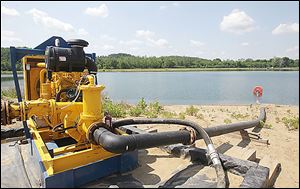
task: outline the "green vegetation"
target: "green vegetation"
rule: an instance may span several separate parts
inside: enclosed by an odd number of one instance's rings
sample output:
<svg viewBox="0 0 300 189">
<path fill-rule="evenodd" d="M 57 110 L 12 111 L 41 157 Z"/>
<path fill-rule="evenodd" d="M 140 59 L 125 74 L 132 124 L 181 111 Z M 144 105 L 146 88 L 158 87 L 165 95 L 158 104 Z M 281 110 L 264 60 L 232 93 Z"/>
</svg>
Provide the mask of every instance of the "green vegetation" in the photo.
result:
<svg viewBox="0 0 300 189">
<path fill-rule="evenodd" d="M 127 106 L 123 103 L 116 103 L 112 102 L 112 100 L 108 98 L 105 98 L 103 102 L 104 111 L 109 113 L 112 117 L 117 117 L 117 118 L 121 117 L 125 117 L 126 116 L 126 112 Z"/>
<path fill-rule="evenodd" d="M 98 56 L 96 59 L 96 63 L 99 71 L 238 71 L 242 70 L 246 71 L 251 70 L 287 70 L 285 71 L 294 70 L 299 70 L 299 59 L 294 60 L 287 57 L 275 57 L 268 60 L 266 59 L 259 59 L 255 60 L 251 59 L 228 60 L 222 60 L 218 58 L 211 60 L 197 57 L 177 56 L 166 56 L 156 57 L 138 56 L 134 56 L 129 54 L 121 53 L 116 54 L 112 54 L 107 56 Z M 1 48 L 1 73 L 5 73 L 2 71 L 10 71 L 11 67 L 9 61 L 9 48 Z M 17 70 L 22 70 L 21 64 L 17 64 Z"/>
<path fill-rule="evenodd" d="M 272 124 L 266 124 L 265 122 L 264 127 L 264 128 L 269 129 L 271 129 L 273 127 Z"/>
<path fill-rule="evenodd" d="M 1 89 L 1 99 L 5 98 L 3 97 L 12 98 L 17 98 L 16 92 L 14 88 L 10 88 L 8 89 Z"/>
<path fill-rule="evenodd" d="M 262 121 L 260 121 L 260 123 L 259 127 L 266 128 L 267 129 L 271 129 L 273 127 L 272 124 L 268 124 Z"/>
<path fill-rule="evenodd" d="M 185 118 L 185 113 L 184 112 L 180 112 L 178 116 L 178 119 L 180 119 L 184 120 Z"/>
<path fill-rule="evenodd" d="M 299 67 L 280 68 L 276 68 L 272 67 L 274 68 L 147 68 L 141 69 L 143 68 L 124 69 L 100 69 L 97 71 L 102 72 L 186 72 L 205 71 L 299 71 Z"/>
<path fill-rule="evenodd" d="M 204 119 L 204 115 L 200 113 L 197 113 L 196 115 L 197 119 L 203 120 Z"/>
<path fill-rule="evenodd" d="M 137 106 L 133 106 L 135 107 L 131 107 L 129 110 L 129 115 L 135 117 L 139 117 L 143 112 L 143 110 Z"/>
<path fill-rule="evenodd" d="M 237 119 L 243 119 L 249 117 L 249 115 L 248 114 L 244 115 L 239 113 L 236 113 L 235 112 L 231 114 L 231 117 Z"/>
<path fill-rule="evenodd" d="M 295 130 L 299 128 L 299 117 L 292 117 L 286 118 L 288 117 L 284 117 L 283 116 L 282 121 L 289 130 Z"/>
<path fill-rule="evenodd" d="M 253 59 L 226 60 L 222 60 L 218 58 L 211 60 L 196 57 L 176 56 L 147 57 L 146 56 L 140 57 L 122 53 L 117 54 L 112 54 L 108 56 L 103 56 L 97 57 L 97 62 L 98 68 L 102 70 L 113 69 L 161 69 L 160 71 L 163 69 L 178 68 L 182 69 L 187 68 L 196 68 L 200 69 L 215 68 L 270 68 L 268 69 L 278 68 L 299 67 L 299 60 L 293 60 L 286 57 L 281 58 L 277 57 L 268 60 L 264 59 L 253 60 Z"/>
<path fill-rule="evenodd" d="M 158 103 L 160 102 L 151 102 L 148 106 L 143 97 L 137 104 L 138 105 L 131 105 L 124 103 L 115 103 L 111 101 L 108 97 L 104 97 L 103 102 L 103 107 L 104 111 L 109 113 L 112 117 L 120 118 L 129 115 L 134 117 L 145 116 L 149 118 L 156 118 L 160 115 L 167 118 L 171 118 L 177 116 L 174 112 L 163 111 L 163 106 Z"/>
<path fill-rule="evenodd" d="M 168 119 L 176 117 L 178 115 L 176 113 L 167 111 L 162 111 L 161 116 L 164 118 L 168 118 Z"/>
<path fill-rule="evenodd" d="M 199 109 L 195 107 L 193 105 L 189 106 L 187 109 L 186 107 L 186 111 L 185 111 L 187 115 L 192 116 L 197 116 L 197 114 L 199 111 Z"/>
<path fill-rule="evenodd" d="M 225 120 L 224 118 L 224 123 L 227 124 L 233 123 L 232 122 L 230 119 L 226 118 Z"/>
<path fill-rule="evenodd" d="M 145 115 L 149 118 L 157 118 L 159 114 L 160 114 L 163 109 L 163 107 L 158 103 L 160 102 L 155 101 L 157 102 L 152 103 L 151 102 L 146 110 Z"/>
<path fill-rule="evenodd" d="M 1 47 L 1 74 L 3 70 L 4 71 L 9 71 L 11 70 L 11 65 L 9 61 L 9 48 L 5 48 Z M 16 67 L 18 71 L 21 71 L 22 70 L 22 66 L 21 64 L 17 64 Z M 12 72 L 8 72 L 10 73 Z"/>
</svg>

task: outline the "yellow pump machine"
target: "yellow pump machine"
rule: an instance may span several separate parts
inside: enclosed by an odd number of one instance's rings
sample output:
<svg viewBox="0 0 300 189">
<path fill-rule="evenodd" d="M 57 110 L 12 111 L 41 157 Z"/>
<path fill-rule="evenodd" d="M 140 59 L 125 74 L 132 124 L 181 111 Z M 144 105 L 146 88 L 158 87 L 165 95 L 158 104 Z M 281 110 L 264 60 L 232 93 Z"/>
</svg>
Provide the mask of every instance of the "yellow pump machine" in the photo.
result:
<svg viewBox="0 0 300 189">
<path fill-rule="evenodd" d="M 66 41 L 60 37 L 54 36 L 33 49 L 25 49 L 10 47 L 10 58 L 18 100 L 17 104 L 1 100 L 1 124 L 6 125 L 11 123 L 14 118 L 23 122 L 25 135 L 31 143 L 39 162 L 43 175 L 43 187 L 78 187 L 95 180 L 112 174 L 125 172 L 136 168 L 138 164 L 138 154 L 136 150 L 181 143 L 187 145 L 192 144 L 199 139 L 203 139 L 207 147 L 207 163 L 212 163 L 217 173 L 217 187 L 225 187 L 225 176 L 220 158 L 212 143 L 210 137 L 259 126 L 267 118 L 263 107 L 258 119 L 252 121 L 229 124 L 213 127 L 203 128 L 196 123 L 187 120 L 167 119 L 128 119 L 118 120 L 113 122 L 109 114 L 103 112 L 101 94 L 105 87 L 97 84 L 95 54 L 86 54 L 83 49 L 89 43 L 83 40 L 75 39 Z M 124 126 L 135 124 L 176 124 L 191 127 L 174 131 L 151 133 L 137 133 L 124 131 Z M 22 99 L 16 69 L 16 64 L 20 59 L 23 65 L 24 83 L 24 99 Z"/>
<path fill-rule="evenodd" d="M 10 58 L 13 69 L 18 58 L 22 57 L 23 70 L 24 76 L 24 100 L 20 99 L 19 82 L 15 80 L 16 87 L 19 99 L 19 103 L 15 103 L 4 101 L 1 102 L 1 124 L 10 124 L 13 119 L 24 121 L 25 131 L 30 139 L 31 138 L 39 156 L 41 165 L 44 171 L 45 187 L 75 187 L 96 179 L 113 173 L 127 171 L 136 167 L 137 163 L 137 152 L 130 152 L 126 154 L 118 154 L 107 151 L 100 146 L 92 142 L 91 133 L 95 128 L 103 124 L 103 117 L 101 98 L 101 92 L 105 87 L 102 85 L 97 85 L 96 73 L 97 69 L 95 62 L 95 54 L 85 54 L 82 48 L 88 45 L 87 41 L 77 39 L 66 42 L 60 37 L 53 37 L 34 49 L 19 49 L 11 47 L 11 56 Z M 124 134 L 119 130 L 115 130 L 120 134 Z M 14 76 L 16 76 L 16 71 L 14 70 Z M 30 130 L 28 133 L 27 124 Z"/>
</svg>

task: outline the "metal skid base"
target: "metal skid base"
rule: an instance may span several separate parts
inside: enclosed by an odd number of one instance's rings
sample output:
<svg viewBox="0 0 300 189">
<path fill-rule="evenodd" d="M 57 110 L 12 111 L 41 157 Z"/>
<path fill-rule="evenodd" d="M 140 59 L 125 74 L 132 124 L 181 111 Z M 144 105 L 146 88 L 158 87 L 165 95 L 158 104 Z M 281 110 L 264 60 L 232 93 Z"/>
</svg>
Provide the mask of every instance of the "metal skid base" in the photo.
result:
<svg viewBox="0 0 300 189">
<path fill-rule="evenodd" d="M 138 151 L 133 151 L 116 156 L 103 160 L 95 162 L 66 171 L 49 176 L 46 171 L 44 166 L 38 153 L 33 154 L 38 157 L 40 166 L 42 173 L 42 187 L 52 188 L 69 187 L 79 187 L 83 185 L 101 178 L 117 173 L 123 173 L 135 169 L 138 165 Z M 32 141 L 34 147 L 36 152 L 37 152 L 36 146 L 34 142 Z"/>
</svg>

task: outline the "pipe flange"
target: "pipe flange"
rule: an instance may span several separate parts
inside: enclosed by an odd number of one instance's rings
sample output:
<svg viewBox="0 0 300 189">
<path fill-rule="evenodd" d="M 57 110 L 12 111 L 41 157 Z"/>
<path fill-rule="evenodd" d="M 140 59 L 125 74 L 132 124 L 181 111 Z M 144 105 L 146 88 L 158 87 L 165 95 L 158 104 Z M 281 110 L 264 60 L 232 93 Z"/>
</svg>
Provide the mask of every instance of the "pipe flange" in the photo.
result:
<svg viewBox="0 0 300 189">
<path fill-rule="evenodd" d="M 190 138 L 189 145 L 194 144 L 195 140 L 196 142 L 196 135 L 197 137 L 196 132 L 193 128 L 185 127 L 178 130 L 184 130 L 189 132 L 190 134 Z"/>
<path fill-rule="evenodd" d="M 10 109 L 10 106 L 11 102 L 7 101 L 5 101 L 1 100 L 1 125 L 5 125 L 13 123 L 12 122 L 9 116 L 10 112 L 9 113 Z"/>
<path fill-rule="evenodd" d="M 92 123 L 88 129 L 88 131 L 86 135 L 87 138 L 89 142 L 96 145 L 96 144 L 93 139 L 93 134 L 95 130 L 101 127 L 108 128 L 108 127 L 105 123 L 101 122 L 95 122 L 93 123 Z"/>
</svg>

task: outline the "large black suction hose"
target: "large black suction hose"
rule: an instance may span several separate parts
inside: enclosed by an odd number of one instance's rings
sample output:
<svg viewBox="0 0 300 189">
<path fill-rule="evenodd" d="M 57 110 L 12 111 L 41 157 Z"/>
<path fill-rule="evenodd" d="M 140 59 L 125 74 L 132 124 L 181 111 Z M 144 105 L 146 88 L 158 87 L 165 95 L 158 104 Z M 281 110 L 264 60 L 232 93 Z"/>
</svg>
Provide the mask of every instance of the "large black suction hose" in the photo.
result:
<svg viewBox="0 0 300 189">
<path fill-rule="evenodd" d="M 198 132 L 196 138 L 199 139 L 203 138 L 207 146 L 209 156 L 212 162 L 217 174 L 217 181 L 218 179 L 217 187 L 225 187 L 225 176 L 223 168 L 219 157 L 215 149 L 209 136 L 216 136 L 253 127 L 258 126 L 265 121 L 266 117 L 266 113 L 264 108 L 260 108 L 260 115 L 257 120 L 224 125 L 208 128 L 204 129 L 197 124 L 189 121 L 184 120 L 170 119 L 146 119 L 141 118 L 137 119 L 127 119 L 115 121 L 112 126 L 114 128 L 127 125 L 154 124 L 174 124 L 188 126 L 192 128 Z M 169 132 L 159 133 L 152 133 L 133 135 L 124 136 L 116 135 L 104 128 L 100 127 L 93 132 L 93 141 L 99 144 L 109 151 L 119 153 L 126 151 L 131 151 L 137 149 L 141 149 L 164 145 L 179 143 L 187 143 L 187 141 L 191 141 L 191 135 L 186 131 Z"/>
<path fill-rule="evenodd" d="M 197 132 L 197 137 L 198 139 L 203 138 L 207 146 L 208 157 L 209 156 L 216 171 L 217 177 L 217 187 L 220 188 L 225 188 L 226 184 L 225 179 L 225 174 L 218 154 L 214 147 L 212 142 L 206 131 L 200 126 L 197 124 L 193 122 L 183 120 L 171 119 L 125 119 L 127 120 L 122 120 L 114 122 L 113 125 L 114 128 L 126 125 L 139 124 L 174 124 L 188 126 L 196 130 Z"/>
</svg>

